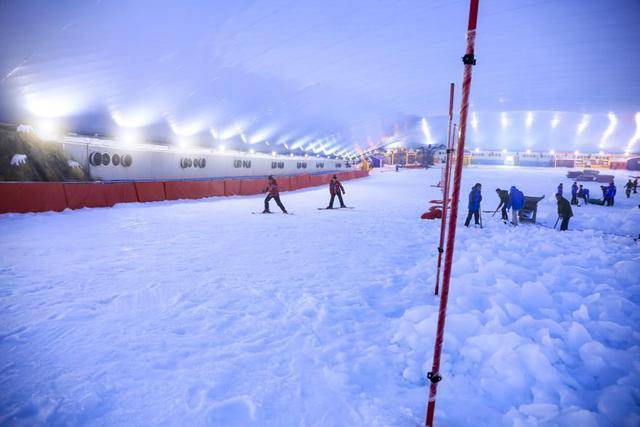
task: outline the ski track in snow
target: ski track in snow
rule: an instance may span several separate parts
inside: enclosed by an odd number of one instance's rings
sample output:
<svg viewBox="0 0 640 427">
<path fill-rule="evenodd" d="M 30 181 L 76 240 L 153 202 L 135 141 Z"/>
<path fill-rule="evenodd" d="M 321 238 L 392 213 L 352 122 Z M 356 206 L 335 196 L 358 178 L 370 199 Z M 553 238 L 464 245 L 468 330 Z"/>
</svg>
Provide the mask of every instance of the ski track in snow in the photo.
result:
<svg viewBox="0 0 640 427">
<path fill-rule="evenodd" d="M 440 170 L 374 173 L 370 178 L 346 182 L 346 203 L 356 210 L 316 211 L 329 199 L 326 188 L 283 193 L 283 204 L 297 215 L 250 215 L 262 206 L 262 197 L 214 198 L 207 200 L 120 205 L 115 208 L 0 216 L 0 425 L 282 425 L 321 426 L 422 425 L 427 397 L 425 374 L 430 371 L 438 301 L 433 295 L 439 222 L 418 220 L 429 199 L 441 198 L 439 189 L 431 187 L 440 178 Z M 614 209 L 597 206 L 575 208 L 570 227 L 587 230 L 562 232 L 530 224 L 512 228 L 484 213 L 484 228 L 458 229 L 436 416 L 440 426 L 527 425 L 603 426 L 640 424 L 640 258 L 637 243 L 623 234 L 638 236 L 640 195 L 624 200 L 624 172 L 617 172 L 618 198 Z M 483 184 L 483 210 L 497 206 L 496 188 L 517 184 L 527 195 L 547 195 L 540 205 L 539 220 L 552 227 L 556 217 L 553 193 L 559 180 L 570 186 L 563 169 L 465 168 L 459 224 L 465 218 L 467 193 L 475 181 Z M 599 186 L 589 185 L 594 195 Z"/>
</svg>

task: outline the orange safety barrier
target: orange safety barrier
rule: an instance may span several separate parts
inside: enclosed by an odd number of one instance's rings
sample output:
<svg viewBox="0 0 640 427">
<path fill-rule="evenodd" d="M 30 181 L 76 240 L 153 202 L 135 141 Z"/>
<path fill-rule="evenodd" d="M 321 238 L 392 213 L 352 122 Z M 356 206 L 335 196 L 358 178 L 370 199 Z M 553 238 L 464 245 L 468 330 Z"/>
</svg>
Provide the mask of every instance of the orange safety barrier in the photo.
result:
<svg viewBox="0 0 640 427">
<path fill-rule="evenodd" d="M 62 183 L 25 183 L 3 182 L 0 185 L 0 213 L 22 213 L 33 212 L 56 211 L 63 211 L 67 206 L 65 196 L 64 188 Z"/>
<path fill-rule="evenodd" d="M 99 185 L 103 185 L 103 187 L 106 205 L 110 207 L 119 203 L 125 203 L 136 202 L 138 201 L 135 188 L 134 183 L 129 182 L 127 183 L 118 183 L 96 184 Z"/>
<path fill-rule="evenodd" d="M 214 180 L 208 182 L 208 196 L 224 196 L 225 194 L 225 188 L 224 181 L 222 180 Z"/>
<path fill-rule="evenodd" d="M 165 189 L 165 195 L 167 200 L 192 199 L 197 199 L 204 198 L 209 196 L 209 181 L 164 181 Z"/>
<path fill-rule="evenodd" d="M 134 184 L 137 196 L 139 202 L 151 202 L 162 201 L 166 199 L 165 194 L 165 187 L 163 182 L 135 182 Z"/>
<path fill-rule="evenodd" d="M 312 186 L 318 186 L 323 185 L 323 179 L 321 175 L 313 175 L 309 176 L 309 185 Z"/>
<path fill-rule="evenodd" d="M 108 207 L 105 196 L 104 184 L 94 183 L 64 183 L 63 185 L 67 203 L 67 207 L 74 209 L 79 209 L 87 207 L 91 208 L 98 207 Z"/>
<path fill-rule="evenodd" d="M 224 183 L 224 195 L 227 196 L 239 195 L 240 193 L 240 187 L 241 185 L 240 180 L 225 180 Z"/>
<path fill-rule="evenodd" d="M 246 179 L 244 180 L 240 180 L 240 184 L 239 195 L 252 195 L 259 194 L 263 192 L 267 186 L 267 179 Z"/>
<path fill-rule="evenodd" d="M 280 177 L 276 177 L 279 189 L 279 191 L 283 192 L 284 191 L 288 191 L 292 190 L 291 185 L 291 181 L 289 176 L 278 176 Z"/>
</svg>

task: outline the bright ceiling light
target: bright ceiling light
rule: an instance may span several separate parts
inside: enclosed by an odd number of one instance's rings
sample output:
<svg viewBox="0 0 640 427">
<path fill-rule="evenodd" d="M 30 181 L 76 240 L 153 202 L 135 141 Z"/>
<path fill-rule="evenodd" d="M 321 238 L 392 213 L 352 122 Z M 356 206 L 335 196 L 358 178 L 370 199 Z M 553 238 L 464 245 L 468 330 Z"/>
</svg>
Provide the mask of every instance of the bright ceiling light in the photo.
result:
<svg viewBox="0 0 640 427">
<path fill-rule="evenodd" d="M 219 140 L 219 134 L 214 128 L 210 128 L 210 132 L 213 138 L 217 140 L 218 138 Z"/>
<path fill-rule="evenodd" d="M 534 116 L 532 111 L 528 112 L 526 117 L 525 124 L 527 129 L 530 129 L 533 123 L 534 119 Z"/>
<path fill-rule="evenodd" d="M 427 118 L 422 118 L 421 123 L 421 127 L 427 144 L 433 145 L 435 143 L 434 142 L 429 125 L 426 119 Z"/>
<path fill-rule="evenodd" d="M 472 115 L 471 124 L 474 131 L 477 131 L 478 125 L 479 124 L 476 112 L 472 112 Z"/>
<path fill-rule="evenodd" d="M 552 129 L 553 129 L 557 128 L 560 122 L 560 117 L 559 113 L 556 112 L 551 120 L 550 124 Z"/>
<path fill-rule="evenodd" d="M 122 134 L 120 138 L 124 144 L 128 145 L 132 145 L 137 143 L 138 141 L 138 137 L 137 133 L 131 131 L 127 131 Z"/>
<path fill-rule="evenodd" d="M 474 152 L 475 151 L 477 153 L 481 152 L 480 151 L 480 149 L 479 148 L 475 148 Z"/>
<path fill-rule="evenodd" d="M 529 149 L 527 149 L 526 152 L 526 154 L 531 154 L 532 151 Z"/>
<path fill-rule="evenodd" d="M 555 153 L 555 149 L 554 151 L 553 149 L 549 151 L 549 154 L 554 155 Z"/>
<path fill-rule="evenodd" d="M 609 125 L 605 131 L 601 139 L 600 144 L 600 148 L 605 148 L 608 138 L 612 135 L 616 128 L 618 121 L 617 116 L 613 113 L 608 113 Z"/>
<path fill-rule="evenodd" d="M 508 127 L 509 123 L 509 121 L 506 112 L 502 112 L 501 115 L 500 119 L 501 127 L 503 131 Z"/>
<path fill-rule="evenodd" d="M 271 154 L 273 154 L 271 155 L 275 157 L 276 156 L 276 152 L 274 151 L 273 150 Z"/>
<path fill-rule="evenodd" d="M 503 153 L 507 153 L 507 149 L 503 149 L 502 152 Z"/>
<path fill-rule="evenodd" d="M 580 154 L 578 150 L 576 150 L 575 152 L 574 150 L 574 155 L 576 155 L 576 156 Z"/>
<path fill-rule="evenodd" d="M 112 119 L 119 127 L 128 128 L 136 128 L 143 127 L 151 123 L 155 120 L 156 116 L 152 111 L 143 109 L 128 111 L 125 113 L 112 107 L 110 111 Z"/>
<path fill-rule="evenodd" d="M 219 148 L 219 151 L 225 151 L 226 149 L 227 148 L 223 145 L 221 145 L 217 148 Z"/>
<path fill-rule="evenodd" d="M 75 96 L 56 94 L 28 94 L 24 97 L 27 110 L 32 114 L 41 118 L 57 118 L 71 115 L 79 112 L 82 108 L 80 100 L 80 96 Z"/>
<path fill-rule="evenodd" d="M 638 141 L 640 141 L 640 112 L 635 113 L 635 118 L 636 128 L 635 133 L 631 138 L 627 146 L 626 150 L 627 152 L 631 152 Z"/>
<path fill-rule="evenodd" d="M 180 136 L 186 137 L 191 136 L 199 132 L 204 128 L 203 123 L 198 121 L 194 121 L 182 124 L 179 124 L 173 120 L 169 120 L 169 124 L 172 130 L 175 135 Z"/>
<path fill-rule="evenodd" d="M 250 149 L 249 152 L 250 154 L 254 154 L 255 152 L 255 150 L 254 149 Z"/>
<path fill-rule="evenodd" d="M 290 157 L 293 157 L 295 155 L 292 153 L 290 153 Z"/>
<path fill-rule="evenodd" d="M 579 136 L 585 131 L 588 126 L 590 122 L 590 116 L 587 114 L 583 114 L 581 121 L 578 125 L 576 131 L 577 136 Z"/>
<path fill-rule="evenodd" d="M 58 140 L 62 133 L 60 128 L 54 121 L 50 120 L 41 120 L 35 127 L 35 132 L 37 136 L 41 139 L 45 141 L 53 141 Z"/>
</svg>

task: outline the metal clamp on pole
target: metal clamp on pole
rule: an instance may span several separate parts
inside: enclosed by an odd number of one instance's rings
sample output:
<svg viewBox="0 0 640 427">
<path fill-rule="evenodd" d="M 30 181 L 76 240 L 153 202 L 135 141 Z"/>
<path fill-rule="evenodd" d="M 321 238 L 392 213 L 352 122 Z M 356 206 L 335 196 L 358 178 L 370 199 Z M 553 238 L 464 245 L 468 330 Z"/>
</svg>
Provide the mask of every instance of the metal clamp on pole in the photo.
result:
<svg viewBox="0 0 640 427">
<path fill-rule="evenodd" d="M 439 373 L 435 373 L 430 371 L 429 373 L 428 371 L 427 378 L 432 382 L 430 383 L 435 383 L 433 384 L 440 382 L 442 379 L 441 375 Z"/>
<path fill-rule="evenodd" d="M 463 64 L 468 65 L 476 65 L 476 60 L 474 54 L 465 54 L 462 58 Z"/>
<path fill-rule="evenodd" d="M 444 249 L 442 247 L 438 247 L 438 251 L 439 253 L 443 253 Z"/>
</svg>

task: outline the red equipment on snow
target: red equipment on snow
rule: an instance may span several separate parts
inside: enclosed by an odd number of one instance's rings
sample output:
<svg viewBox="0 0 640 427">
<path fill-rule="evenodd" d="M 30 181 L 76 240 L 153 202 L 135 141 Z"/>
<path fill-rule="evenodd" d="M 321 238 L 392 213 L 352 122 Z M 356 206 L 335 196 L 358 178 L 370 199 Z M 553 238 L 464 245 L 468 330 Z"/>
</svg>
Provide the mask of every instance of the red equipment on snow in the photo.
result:
<svg viewBox="0 0 640 427">
<path fill-rule="evenodd" d="M 443 277 L 442 290 L 440 301 L 432 369 L 427 376 L 430 381 L 430 386 L 425 425 L 429 427 L 433 426 L 437 389 L 438 383 L 442 378 L 439 371 L 447 306 L 455 240 L 457 218 L 459 203 L 461 176 L 464 158 L 463 154 L 465 143 L 470 90 L 472 75 L 472 69 L 476 62 L 474 54 L 474 50 L 479 0 L 470 0 L 470 8 L 467 35 L 467 43 L 466 52 L 463 58 L 464 68 L 460 117 L 460 134 L 456 151 L 460 154 L 456 157 L 454 176 L 450 218 L 448 228 Z"/>
</svg>

